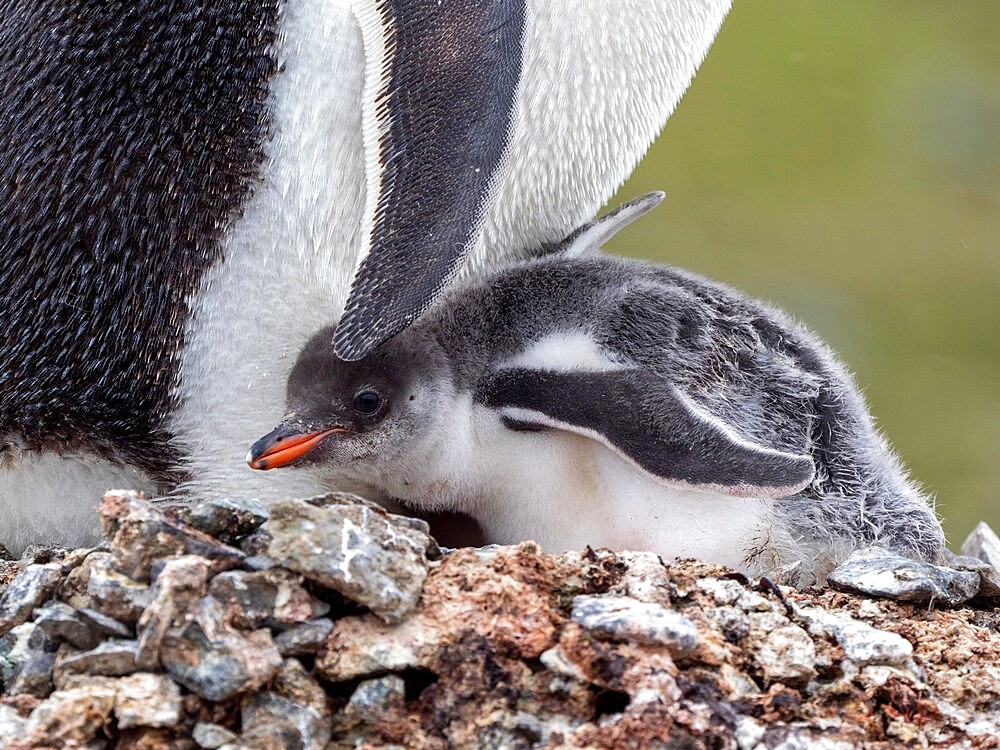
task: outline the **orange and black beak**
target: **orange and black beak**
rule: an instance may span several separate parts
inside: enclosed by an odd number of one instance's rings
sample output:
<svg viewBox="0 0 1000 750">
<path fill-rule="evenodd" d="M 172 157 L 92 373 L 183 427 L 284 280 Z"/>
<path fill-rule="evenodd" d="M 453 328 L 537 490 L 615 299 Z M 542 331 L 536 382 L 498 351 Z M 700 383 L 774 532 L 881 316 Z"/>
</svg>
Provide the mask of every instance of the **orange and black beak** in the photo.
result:
<svg viewBox="0 0 1000 750">
<path fill-rule="evenodd" d="M 252 469 L 267 470 L 285 466 L 306 455 L 330 435 L 347 430 L 339 426 L 324 430 L 305 433 L 297 432 L 286 427 L 279 427 L 253 444 L 247 456 L 247 463 Z"/>
</svg>

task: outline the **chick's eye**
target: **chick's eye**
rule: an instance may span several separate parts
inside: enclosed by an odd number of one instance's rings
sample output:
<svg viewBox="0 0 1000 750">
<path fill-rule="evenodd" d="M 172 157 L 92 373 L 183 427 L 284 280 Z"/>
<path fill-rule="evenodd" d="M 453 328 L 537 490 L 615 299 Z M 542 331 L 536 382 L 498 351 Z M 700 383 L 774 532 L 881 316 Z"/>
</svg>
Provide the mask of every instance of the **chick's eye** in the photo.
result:
<svg viewBox="0 0 1000 750">
<path fill-rule="evenodd" d="M 353 409 L 359 413 L 368 415 L 376 412 L 382 404 L 382 399 L 380 395 L 374 391 L 368 390 L 364 390 L 355 395 L 353 402 Z"/>
</svg>

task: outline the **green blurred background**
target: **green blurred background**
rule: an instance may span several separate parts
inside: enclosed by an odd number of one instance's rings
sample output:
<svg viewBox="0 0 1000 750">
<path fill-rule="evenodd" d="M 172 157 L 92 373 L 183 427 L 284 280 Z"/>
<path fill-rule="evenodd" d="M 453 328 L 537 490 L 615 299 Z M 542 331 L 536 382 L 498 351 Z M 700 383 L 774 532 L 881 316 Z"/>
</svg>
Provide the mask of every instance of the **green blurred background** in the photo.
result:
<svg viewBox="0 0 1000 750">
<path fill-rule="evenodd" d="M 1000 530 L 1000 1 L 931 2 L 890 0 L 754 0 L 736 3 L 705 63 L 662 135 L 613 203 L 652 189 L 667 191 L 665 204 L 612 243 L 609 249 L 692 269 L 773 302 L 797 316 L 832 345 L 855 374 L 880 425 L 918 481 L 935 496 L 952 546 L 959 544 L 979 519 Z"/>
</svg>

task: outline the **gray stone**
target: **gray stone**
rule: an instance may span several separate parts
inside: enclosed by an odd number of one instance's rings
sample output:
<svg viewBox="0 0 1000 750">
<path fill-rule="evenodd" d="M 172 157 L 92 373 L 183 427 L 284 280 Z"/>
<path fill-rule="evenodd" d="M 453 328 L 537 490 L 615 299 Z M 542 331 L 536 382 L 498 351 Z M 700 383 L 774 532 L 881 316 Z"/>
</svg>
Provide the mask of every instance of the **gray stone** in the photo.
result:
<svg viewBox="0 0 1000 750">
<path fill-rule="evenodd" d="M 163 666 L 178 683 L 204 698 L 213 701 L 227 700 L 239 693 L 257 689 L 270 680 L 282 665 L 282 659 L 272 643 L 270 631 L 263 629 L 244 634 L 225 623 L 225 611 L 217 600 L 206 596 L 199 601 L 196 610 L 186 623 L 167 632 L 160 649 L 160 660 Z"/>
<path fill-rule="evenodd" d="M 52 601 L 35 611 L 35 623 L 54 640 L 66 642 L 79 649 L 93 649 L 103 638 L 112 637 L 127 638 L 132 635 L 131 631 L 123 624 L 98 612 L 91 610 L 78 610 L 62 602 Z"/>
<path fill-rule="evenodd" d="M 153 594 L 148 585 L 130 578 L 117 571 L 113 555 L 107 552 L 96 552 L 89 555 L 78 568 L 70 573 L 63 587 L 62 597 L 71 605 L 79 609 L 91 609 L 113 619 L 133 626 L 139 619 L 143 611 L 152 602 Z"/>
<path fill-rule="evenodd" d="M 56 670 L 57 682 L 63 675 L 73 673 L 100 676 L 119 676 L 134 673 L 140 668 L 138 661 L 139 645 L 136 640 L 110 639 L 100 643 L 94 648 L 86 651 L 65 653 L 56 661 Z"/>
<path fill-rule="evenodd" d="M 691 652 L 697 644 L 697 628 L 688 618 L 659 604 L 644 602 L 625 596 L 602 595 L 598 596 L 578 596 L 573 599 L 571 618 L 598 638 L 622 642 L 634 642 L 667 646 L 675 655 L 684 655 Z"/>
<path fill-rule="evenodd" d="M 968 600 L 977 594 L 981 579 L 976 572 L 954 570 L 924 562 L 916 561 L 897 555 L 879 547 L 869 547 L 855 552 L 828 576 L 828 581 L 833 587 L 845 591 L 893 599 L 899 601 L 928 602 L 932 601 L 954 606 Z"/>
<path fill-rule="evenodd" d="M 976 559 L 990 567 L 986 569 L 978 568 L 982 583 L 979 595 L 996 597 L 1000 596 L 1000 538 L 986 522 L 980 522 L 973 530 L 962 544 L 961 555 Z"/>
<path fill-rule="evenodd" d="M 402 707 L 405 696 L 405 684 L 402 678 L 397 675 L 388 675 L 381 677 L 363 681 L 356 688 L 344 710 L 347 715 L 367 723 L 376 724 L 381 720 L 393 709 Z"/>
<path fill-rule="evenodd" d="M 208 535 L 177 520 L 169 518 L 163 511 L 142 499 L 136 492 L 124 491 L 107 493 L 103 498 L 98 509 L 105 536 L 111 540 L 111 549 L 118 571 L 137 581 L 149 580 L 153 566 L 158 561 L 180 555 L 196 555 L 210 561 L 213 572 L 237 567 L 245 556 L 241 551 L 222 543 Z"/>
<path fill-rule="evenodd" d="M 330 739 L 330 712 L 324 690 L 305 670 L 296 659 L 286 659 L 268 690 L 248 697 L 243 703 L 241 713 L 243 742 L 261 741 L 265 738 L 281 738 L 286 746 L 291 738 L 295 746 L 308 750 L 322 750 Z"/>
<path fill-rule="evenodd" d="M 944 561 L 948 567 L 960 571 L 970 571 L 979 576 L 980 582 L 977 597 L 1000 597 L 1000 570 L 977 557 L 962 555 L 957 555 L 947 550 L 943 550 Z"/>
<path fill-rule="evenodd" d="M 45 698 L 53 689 L 53 671 L 56 659 L 57 645 L 32 621 L 15 627 L 0 638 L 0 681 L 9 695 L 27 694 Z"/>
<path fill-rule="evenodd" d="M 265 528 L 260 528 L 250 535 L 241 540 L 239 546 L 241 550 L 248 556 L 243 565 L 252 569 L 261 569 L 259 563 L 255 562 L 248 564 L 249 561 L 258 559 L 268 560 L 266 553 L 271 540 L 271 537 Z"/>
<path fill-rule="evenodd" d="M 217 724 L 202 722 L 197 722 L 192 731 L 192 739 L 202 748 L 206 750 L 217 750 L 227 744 L 235 744 L 239 738 L 235 733 Z"/>
<path fill-rule="evenodd" d="M 885 664 L 908 668 L 912 667 L 913 648 L 911 643 L 897 634 L 877 629 L 865 623 L 849 617 L 825 611 L 817 607 L 803 607 L 796 610 L 797 615 L 807 623 L 811 634 L 835 639 L 843 649 L 845 658 L 859 667 L 863 667 L 871 664 Z"/>
<path fill-rule="evenodd" d="M 145 672 L 131 675 L 118 681 L 114 710 L 120 729 L 136 727 L 173 727 L 179 723 L 182 715 L 181 696 L 179 687 L 164 675 Z"/>
<path fill-rule="evenodd" d="M 139 651 L 137 655 L 138 665 L 150 669 L 159 663 L 159 653 L 162 642 L 169 628 L 182 622 L 206 592 L 209 567 L 208 561 L 196 556 L 187 555 L 169 560 L 161 569 L 153 588 L 153 600 L 143 613 L 138 624 Z"/>
<path fill-rule="evenodd" d="M 979 522 L 961 546 L 961 554 L 979 559 L 995 568 L 1000 568 L 1000 538 L 986 522 Z"/>
<path fill-rule="evenodd" d="M 297 656 L 313 654 L 318 652 L 333 629 L 333 621 L 328 618 L 318 618 L 279 633 L 274 639 L 274 643 L 279 652 L 284 656 Z"/>
<path fill-rule="evenodd" d="M 281 627 L 301 623 L 326 614 L 330 609 L 329 605 L 315 598 L 302 586 L 302 576 L 280 568 L 259 571 L 229 571 L 215 576 L 209 585 L 208 593 L 231 609 L 234 624 L 244 629 L 255 629 L 265 625 L 272 627 Z"/>
<path fill-rule="evenodd" d="M 299 572 L 321 585 L 335 590 L 368 607 L 379 617 L 388 622 L 400 622 L 413 608 L 419 599 L 428 569 L 426 551 L 432 543 L 427 535 L 413 529 L 395 524 L 385 511 L 368 503 L 358 504 L 337 503 L 328 507 L 318 507 L 305 501 L 289 500 L 272 505 L 270 518 L 263 528 L 272 536 L 267 553 L 278 565 Z"/>
<path fill-rule="evenodd" d="M 250 498 L 217 498 L 195 503 L 168 511 L 185 523 L 213 537 L 229 544 L 234 544 L 251 534 L 267 520 L 268 515 L 265 507 L 259 500 Z"/>
<path fill-rule="evenodd" d="M 37 606 L 50 597 L 56 590 L 63 577 L 60 565 L 57 563 L 31 564 L 14 578 L 0 597 L 0 636 L 29 619 Z"/>
</svg>

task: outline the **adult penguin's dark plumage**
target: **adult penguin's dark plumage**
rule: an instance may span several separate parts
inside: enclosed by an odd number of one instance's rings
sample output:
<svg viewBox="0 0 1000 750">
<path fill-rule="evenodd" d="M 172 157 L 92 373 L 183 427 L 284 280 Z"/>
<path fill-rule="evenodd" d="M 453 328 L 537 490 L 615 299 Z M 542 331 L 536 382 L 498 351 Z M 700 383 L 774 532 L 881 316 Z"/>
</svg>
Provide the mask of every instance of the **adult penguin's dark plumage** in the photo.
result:
<svg viewBox="0 0 1000 750">
<path fill-rule="evenodd" d="M 324 486 L 320 473 L 271 477 L 244 468 L 245 441 L 281 416 L 287 371 L 319 321 L 348 308 L 337 341 L 341 355 L 356 359 L 403 327 L 436 296 L 466 257 L 472 270 L 557 238 L 594 211 L 627 176 L 686 88 L 728 8 L 727 0 L 500 0 L 427 3 L 410 0 L 155 0 L 31 0 L 0 7 L 0 311 L 0 542 L 15 548 L 34 540 L 76 542 L 93 526 L 90 509 L 99 491 L 118 484 L 193 496 L 316 492 Z"/>
</svg>

